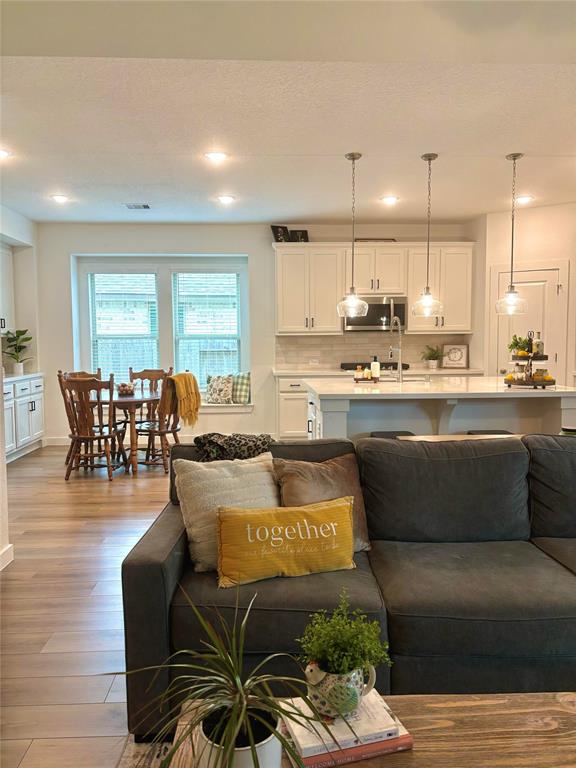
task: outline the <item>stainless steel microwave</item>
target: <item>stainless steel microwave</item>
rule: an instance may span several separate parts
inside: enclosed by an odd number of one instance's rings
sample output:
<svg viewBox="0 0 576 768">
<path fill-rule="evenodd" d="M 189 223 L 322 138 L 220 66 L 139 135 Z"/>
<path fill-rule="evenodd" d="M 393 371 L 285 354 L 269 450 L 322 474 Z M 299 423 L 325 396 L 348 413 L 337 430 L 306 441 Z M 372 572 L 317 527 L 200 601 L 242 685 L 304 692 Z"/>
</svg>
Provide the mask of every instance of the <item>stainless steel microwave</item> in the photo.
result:
<svg viewBox="0 0 576 768">
<path fill-rule="evenodd" d="M 344 323 L 344 329 L 346 332 L 355 331 L 390 331 L 391 320 L 395 315 L 399 318 L 402 330 L 406 327 L 407 299 L 403 297 L 367 296 L 363 296 L 362 299 L 368 303 L 368 313 L 365 317 L 345 318 Z"/>
</svg>

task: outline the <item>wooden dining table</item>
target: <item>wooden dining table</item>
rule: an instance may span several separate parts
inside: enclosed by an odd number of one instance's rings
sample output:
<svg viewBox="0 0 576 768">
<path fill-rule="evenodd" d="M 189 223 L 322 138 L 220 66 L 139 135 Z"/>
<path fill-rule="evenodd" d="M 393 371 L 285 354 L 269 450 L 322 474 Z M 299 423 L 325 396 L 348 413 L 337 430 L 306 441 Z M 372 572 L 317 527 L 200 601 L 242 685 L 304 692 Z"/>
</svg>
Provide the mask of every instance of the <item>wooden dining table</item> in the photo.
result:
<svg viewBox="0 0 576 768">
<path fill-rule="evenodd" d="M 129 464 L 131 467 L 133 475 L 138 475 L 138 437 L 136 419 L 136 415 L 139 409 L 147 405 L 158 403 L 160 399 L 160 392 L 140 391 L 136 390 L 133 395 L 121 396 L 116 391 L 111 399 L 116 411 L 123 411 L 128 417 L 130 437 L 130 447 Z M 109 402 L 109 398 L 105 398 L 105 393 L 103 393 L 102 402 Z M 97 400 L 90 400 L 91 404 L 97 405 Z"/>
</svg>

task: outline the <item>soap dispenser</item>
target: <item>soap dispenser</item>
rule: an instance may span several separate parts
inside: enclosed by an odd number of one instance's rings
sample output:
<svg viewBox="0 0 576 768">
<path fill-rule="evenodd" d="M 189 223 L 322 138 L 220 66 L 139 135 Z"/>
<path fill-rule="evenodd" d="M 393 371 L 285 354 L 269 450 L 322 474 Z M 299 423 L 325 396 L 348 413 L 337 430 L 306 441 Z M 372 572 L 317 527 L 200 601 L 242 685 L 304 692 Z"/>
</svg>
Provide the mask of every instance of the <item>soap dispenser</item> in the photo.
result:
<svg viewBox="0 0 576 768">
<path fill-rule="evenodd" d="M 374 356 L 370 367 L 371 367 L 372 380 L 375 382 L 379 382 L 380 374 L 381 367 L 379 362 L 377 356 Z"/>
</svg>

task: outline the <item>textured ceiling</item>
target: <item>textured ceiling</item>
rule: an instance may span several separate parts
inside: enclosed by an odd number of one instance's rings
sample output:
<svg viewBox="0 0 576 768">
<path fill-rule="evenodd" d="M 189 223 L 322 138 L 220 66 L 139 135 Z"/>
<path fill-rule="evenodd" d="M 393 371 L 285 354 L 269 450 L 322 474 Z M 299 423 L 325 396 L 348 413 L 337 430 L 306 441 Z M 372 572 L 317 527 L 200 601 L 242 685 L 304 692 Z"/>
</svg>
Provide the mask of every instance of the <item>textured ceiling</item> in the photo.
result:
<svg viewBox="0 0 576 768">
<path fill-rule="evenodd" d="M 170 59 L 61 58 L 16 56 L 4 58 L 2 70 L 2 144 L 15 152 L 2 166 L 2 196 L 4 204 L 36 220 L 100 221 L 311 222 L 345 221 L 349 212 L 349 165 L 342 156 L 353 149 L 365 154 L 358 166 L 358 217 L 363 221 L 421 220 L 425 212 L 426 167 L 418 156 L 432 150 L 441 155 L 434 165 L 434 214 L 437 220 L 461 220 L 509 206 L 510 168 L 503 155 L 516 150 L 527 154 L 519 166 L 519 193 L 532 193 L 540 206 L 576 200 L 576 63 L 496 63 L 233 61 Z M 229 152 L 232 158 L 220 168 L 209 166 L 201 155 L 212 148 Z M 402 200 L 395 208 L 384 208 L 377 198 L 385 194 L 397 194 Z M 214 200 L 222 192 L 237 196 L 237 203 L 225 209 Z M 49 200 L 50 193 L 69 194 L 73 202 L 61 208 Z M 149 202 L 150 212 L 127 212 L 125 202 Z"/>
</svg>

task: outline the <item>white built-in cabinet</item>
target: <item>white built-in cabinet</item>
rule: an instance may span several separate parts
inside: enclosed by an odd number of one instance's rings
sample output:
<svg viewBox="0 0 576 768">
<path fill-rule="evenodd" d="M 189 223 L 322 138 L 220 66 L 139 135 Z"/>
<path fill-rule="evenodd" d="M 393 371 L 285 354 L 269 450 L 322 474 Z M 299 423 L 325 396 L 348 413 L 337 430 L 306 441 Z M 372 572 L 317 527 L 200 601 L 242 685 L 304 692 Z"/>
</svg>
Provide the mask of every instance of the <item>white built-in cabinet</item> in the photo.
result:
<svg viewBox="0 0 576 768">
<path fill-rule="evenodd" d="M 5 333 L 6 331 L 15 329 L 14 293 L 13 270 L 13 258 L 12 249 L 8 246 L 4 244 L 0 244 L 0 335 Z"/>
<path fill-rule="evenodd" d="M 344 286 L 345 248 L 326 245 L 310 245 L 296 248 L 290 246 L 276 247 L 276 290 L 277 334 L 338 334 L 342 332 L 342 324 L 335 308 L 345 292 Z"/>
<path fill-rule="evenodd" d="M 473 244 L 432 246 L 430 252 L 429 287 L 434 296 L 439 298 L 443 305 L 443 314 L 439 317 L 416 317 L 408 310 L 407 322 L 407 333 L 470 333 L 472 329 L 472 292 Z M 426 285 L 426 245 L 408 248 L 408 289 L 407 293 L 409 307 L 418 299 Z"/>
<path fill-rule="evenodd" d="M 426 284 L 426 245 L 419 243 L 391 243 L 387 244 L 363 243 L 356 248 L 354 287 L 359 295 L 368 297 L 372 295 L 406 296 L 408 300 L 406 333 L 456 334 L 472 332 L 472 299 L 473 243 L 434 243 L 430 250 L 430 288 L 434 295 L 439 297 L 445 307 L 441 317 L 428 318 L 414 317 L 409 308 L 418 299 Z M 276 244 L 276 332 L 280 335 L 339 334 L 343 332 L 342 324 L 335 307 L 352 283 L 350 245 L 345 243 Z"/>
<path fill-rule="evenodd" d="M 12 460 L 34 448 L 39 447 L 41 438 L 44 433 L 44 378 L 38 374 L 30 374 L 25 376 L 11 377 L 4 380 L 3 388 L 5 441 L 7 460 Z"/>
<path fill-rule="evenodd" d="M 362 246 L 355 247 L 354 287 L 359 295 L 378 295 L 405 296 L 407 291 L 407 248 L 397 246 Z M 352 259 L 351 250 L 349 247 L 346 251 L 346 288 L 352 285 Z"/>
</svg>

